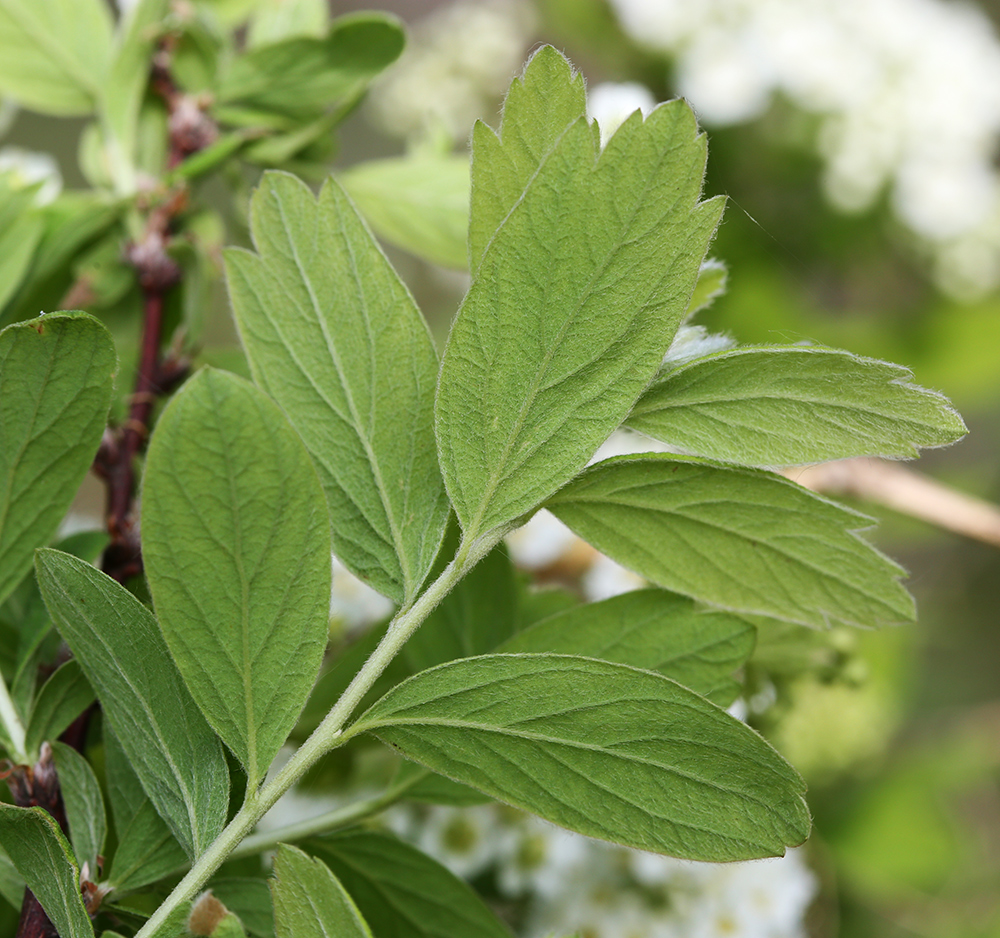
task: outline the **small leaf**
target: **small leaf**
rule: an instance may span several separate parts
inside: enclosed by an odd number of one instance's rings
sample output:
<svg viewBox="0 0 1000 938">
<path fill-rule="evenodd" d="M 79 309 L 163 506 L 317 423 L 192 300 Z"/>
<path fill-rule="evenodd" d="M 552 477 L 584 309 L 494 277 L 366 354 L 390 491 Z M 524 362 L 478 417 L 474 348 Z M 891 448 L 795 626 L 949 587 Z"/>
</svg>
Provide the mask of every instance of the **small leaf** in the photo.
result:
<svg viewBox="0 0 1000 938">
<path fill-rule="evenodd" d="M 339 174 L 338 180 L 376 233 L 385 240 L 433 263 L 464 270 L 468 267 L 467 235 L 469 220 L 469 160 L 463 156 L 412 155 L 407 157 L 362 162 Z"/>
<path fill-rule="evenodd" d="M 872 519 L 816 495 L 776 475 L 752 470 L 725 468 L 697 460 L 643 455 L 609 459 L 588 469 L 547 503 L 549 510 L 600 551 L 659 586 L 736 612 L 757 613 L 821 628 L 835 621 L 869 627 L 914 619 L 914 602 L 898 580 L 905 572 L 856 534 L 874 523 Z"/>
<path fill-rule="evenodd" d="M 644 121 L 637 111 L 600 151 L 596 129 L 583 117 L 551 134 L 554 143 L 534 169 L 485 250 L 473 282 L 454 323 L 442 361 L 436 405 L 436 426 L 440 459 L 447 490 L 468 540 L 505 528 L 532 509 L 581 470 L 599 446 L 621 422 L 655 374 L 687 309 L 701 261 L 723 209 L 721 200 L 698 203 L 705 163 L 705 142 L 686 103 L 677 101 L 659 106 Z M 473 180 L 503 169 L 508 121 L 517 129 L 522 108 L 526 123 L 551 94 L 558 100 L 576 94 L 568 65 L 562 65 L 560 83 L 549 90 L 533 79 L 536 67 L 547 77 L 556 52 L 543 50 L 528 64 L 521 92 L 506 104 L 501 143 L 473 150 Z M 513 145 L 518 164 L 526 150 L 515 132 Z M 474 181 L 472 231 L 479 224 Z"/>
<path fill-rule="evenodd" d="M 6 597 L 31 569 L 33 549 L 51 539 L 91 464 L 105 428 L 116 361 L 112 338 L 97 320 L 83 313 L 52 314 L 7 327 L 0 334 L 0 602 Z"/>
<path fill-rule="evenodd" d="M 271 884 L 277 938 L 372 938 L 371 931 L 349 895 L 327 866 L 293 847 L 280 843 L 274 864 L 275 876 Z"/>
<path fill-rule="evenodd" d="M 281 405 L 315 460 L 330 506 L 335 553 L 352 572 L 399 603 L 414 596 L 434 561 L 449 512 L 433 443 L 433 402 L 438 363 L 431 337 L 412 299 L 335 181 L 327 181 L 317 201 L 305 185 L 290 175 L 267 172 L 251 203 L 251 226 L 258 255 L 236 249 L 226 252 L 227 273 L 234 311 L 257 385 Z"/>
<path fill-rule="evenodd" d="M 55 740 L 95 700 L 95 694 L 78 662 L 73 658 L 60 666 L 48 679 L 33 702 L 27 726 L 26 749 L 29 754 L 36 754 L 42 742 Z"/>
<path fill-rule="evenodd" d="M 333 836 L 309 841 L 308 848 L 326 863 L 348 890 L 376 934 L 401 938 L 510 938 L 510 933 L 472 889 L 443 866 L 420 851 L 390 835 L 369 831 L 354 830 Z"/>
<path fill-rule="evenodd" d="M 740 686 L 732 678 L 733 672 L 745 662 L 754 649 L 755 629 L 751 623 L 734 615 L 699 608 L 689 599 L 661 590 L 637 590 L 602 601 L 578 606 L 545 619 L 514 636 L 496 650 L 505 653 L 539 653 L 574 654 L 616 662 L 659 672 L 722 706 L 729 706 L 738 695 Z"/>
<path fill-rule="evenodd" d="M 152 614 L 127 589 L 81 560 L 48 548 L 36 553 L 36 574 L 50 614 L 97 694 L 103 710 L 151 801 L 191 857 L 199 856 L 224 827 L 229 797 L 228 770 L 220 743 L 196 707 L 177 672 Z"/>
<path fill-rule="evenodd" d="M 162 632 L 188 688 L 211 725 L 248 771 L 249 785 L 257 785 L 294 725 L 318 674 L 327 637 L 331 575 L 329 520 L 322 489 L 305 448 L 277 406 L 249 383 L 228 373 L 206 369 L 187 382 L 161 415 L 148 452 L 142 499 L 142 547 L 148 581 Z"/>
<path fill-rule="evenodd" d="M 145 886 L 181 869 L 187 865 L 187 855 L 145 793 L 110 725 L 105 723 L 103 729 L 105 748 L 109 799 L 114 817 L 118 843 L 108 881 L 116 891 L 127 892 Z"/>
<path fill-rule="evenodd" d="M 47 114 L 64 115 L 82 115 L 92 112 L 101 91 L 111 55 L 112 25 L 110 10 L 101 0 L 46 0 L 40 3 L 29 0 L 0 0 L 0 92 L 16 99 L 28 108 Z"/>
<path fill-rule="evenodd" d="M 102 855 L 107 831 L 106 813 L 100 786 L 92 769 L 86 759 L 72 747 L 57 741 L 51 744 L 68 823 L 71 842 L 81 868 L 85 862 L 88 866 L 90 881 L 97 882 L 99 873 L 98 856 Z"/>
<path fill-rule="evenodd" d="M 637 402 L 626 425 L 691 454 L 754 466 L 791 465 L 857 456 L 916 457 L 919 447 L 937 447 L 953 443 L 967 433 L 964 423 L 942 395 L 911 384 L 912 372 L 900 366 L 831 349 L 802 347 L 740 348 L 687 362 L 659 377 Z"/>
<path fill-rule="evenodd" d="M 80 894 L 79 869 L 73 857 L 70 847 L 54 819 L 40 807 L 24 808 L 0 803 L 0 843 L 20 875 L 39 902 L 61 938 L 93 938 L 93 928 Z"/>
<path fill-rule="evenodd" d="M 803 797 L 804 785 L 797 773 L 754 731 L 702 697 L 663 676 L 624 665 L 573 656 L 495 654 L 448 663 L 412 677 L 385 695 L 350 728 L 352 733 L 370 731 L 429 768 L 577 832 L 634 847 L 691 859 L 725 861 L 783 854 L 784 846 L 799 844 L 808 836 L 810 821 Z"/>
</svg>

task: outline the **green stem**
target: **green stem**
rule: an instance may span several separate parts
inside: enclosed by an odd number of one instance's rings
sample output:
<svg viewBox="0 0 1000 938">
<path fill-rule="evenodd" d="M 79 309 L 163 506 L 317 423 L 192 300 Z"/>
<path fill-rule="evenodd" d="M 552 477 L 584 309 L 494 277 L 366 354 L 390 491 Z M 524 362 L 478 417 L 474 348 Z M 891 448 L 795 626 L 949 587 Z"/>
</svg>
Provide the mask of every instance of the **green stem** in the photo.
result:
<svg viewBox="0 0 1000 938">
<path fill-rule="evenodd" d="M 492 538 L 481 538 L 474 542 L 463 541 L 455 558 L 441 574 L 411 606 L 400 610 L 391 623 L 383 639 L 323 721 L 272 780 L 255 792 L 248 792 L 244 805 L 140 930 L 134 938 L 152 938 L 178 906 L 194 898 L 211 876 L 249 834 L 260 819 L 295 782 L 322 757 L 344 741 L 343 726 L 375 681 L 427 616 L 478 560 L 482 558 L 499 538 L 499 534 Z"/>
<path fill-rule="evenodd" d="M 4 680 L 0 677 L 0 717 L 13 750 L 9 754 L 12 761 L 18 764 L 27 764 L 29 760 L 25 752 L 26 742 L 26 731 L 14 704 Z"/>
</svg>

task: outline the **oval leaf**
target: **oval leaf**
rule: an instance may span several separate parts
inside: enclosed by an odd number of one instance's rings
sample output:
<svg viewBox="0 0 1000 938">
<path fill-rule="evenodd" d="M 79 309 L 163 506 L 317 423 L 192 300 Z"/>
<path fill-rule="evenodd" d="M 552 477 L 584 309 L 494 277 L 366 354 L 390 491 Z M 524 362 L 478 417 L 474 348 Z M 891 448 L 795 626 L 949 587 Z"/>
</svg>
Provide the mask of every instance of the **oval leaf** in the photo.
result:
<svg viewBox="0 0 1000 938">
<path fill-rule="evenodd" d="M 80 559 L 49 549 L 40 549 L 36 556 L 36 575 L 49 612 L 97 694 L 103 710 L 151 801 L 191 857 L 197 856 L 214 840 L 225 824 L 229 798 L 228 768 L 220 743 L 193 702 L 173 663 L 153 615 L 124 587 Z"/>
<path fill-rule="evenodd" d="M 0 602 L 31 569 L 33 550 L 51 539 L 92 462 L 106 424 L 116 357 L 110 334 L 96 319 L 81 313 L 51 314 L 7 327 L 0 334 Z"/>
<path fill-rule="evenodd" d="M 181 673 L 205 717 L 247 769 L 251 787 L 260 780 L 293 727 L 318 674 L 327 636 L 331 573 L 329 519 L 321 486 L 303 445 L 276 405 L 248 382 L 223 372 L 206 369 L 191 379 L 166 408 L 157 425 L 148 454 L 142 500 L 142 546 L 148 580 L 163 634 Z"/>
<path fill-rule="evenodd" d="M 71 842 L 79 865 L 88 864 L 89 880 L 97 883 L 99 871 L 98 857 L 103 854 L 104 843 L 107 831 L 106 813 L 101 789 L 93 770 L 85 758 L 70 746 L 56 741 L 51 744 L 68 823 Z"/>
<path fill-rule="evenodd" d="M 761 614 L 820 628 L 837 621 L 868 627 L 913 620 L 914 601 L 898 581 L 905 571 L 859 537 L 857 532 L 874 524 L 874 520 L 814 494 L 774 474 L 722 467 L 699 461 L 644 455 L 605 460 L 588 469 L 547 503 L 546 507 L 598 550 L 659 586 L 735 611 Z"/>
<path fill-rule="evenodd" d="M 808 836 L 810 821 L 803 797 L 804 784 L 795 771 L 755 732 L 697 694 L 656 673 L 582 657 L 551 655 L 489 655 L 445 664 L 412 677 L 389 692 L 360 718 L 350 732 L 370 731 L 428 767 L 571 830 L 641 849 L 697 860 L 726 861 L 783 854 L 784 846 L 799 844 Z"/>
<path fill-rule="evenodd" d="M 824 348 L 780 347 L 772 348 L 742 348 L 688 362 L 662 375 L 639 399 L 626 425 L 688 453 L 753 466 L 784 466 L 857 456 L 916 457 L 919 447 L 937 447 L 952 444 L 967 433 L 965 425 L 944 396 L 911 383 L 912 373 L 902 366 Z"/>
<path fill-rule="evenodd" d="M 256 384 L 278 402 L 300 434 L 317 466 L 330 506 L 335 553 L 351 571 L 397 602 L 412 598 L 434 561 L 449 512 L 435 453 L 432 425 L 437 361 L 431 337 L 409 293 L 375 243 L 336 181 L 328 180 L 317 201 L 305 185 L 290 175 L 267 173 L 251 201 L 251 228 L 258 255 L 235 249 L 226 253 L 227 277 L 234 311 Z"/>
</svg>

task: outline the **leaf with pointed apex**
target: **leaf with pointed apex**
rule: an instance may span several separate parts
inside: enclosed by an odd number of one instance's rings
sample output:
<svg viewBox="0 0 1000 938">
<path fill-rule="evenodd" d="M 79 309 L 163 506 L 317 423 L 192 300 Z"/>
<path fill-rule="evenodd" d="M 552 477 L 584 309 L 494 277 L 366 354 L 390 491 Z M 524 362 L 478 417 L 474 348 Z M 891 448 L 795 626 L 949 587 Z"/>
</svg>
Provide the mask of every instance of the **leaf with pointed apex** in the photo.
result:
<svg viewBox="0 0 1000 938">
<path fill-rule="evenodd" d="M 348 890 L 376 934 L 398 938 L 510 938 L 510 933 L 472 889 L 443 866 L 420 851 L 390 835 L 372 831 L 353 830 L 342 834 L 308 841 L 307 848 L 324 861 Z"/>
<path fill-rule="evenodd" d="M 90 881 L 97 882 L 99 873 L 98 856 L 102 855 L 107 831 L 106 813 L 100 786 L 92 769 L 84 757 L 73 748 L 56 740 L 51 744 L 69 828 L 70 839 L 80 867 L 87 863 Z"/>
<path fill-rule="evenodd" d="M 62 938 L 93 938 L 93 928 L 80 894 L 79 870 L 69 846 L 56 821 L 40 807 L 24 808 L 0 803 L 0 844 Z"/>
<path fill-rule="evenodd" d="M 464 156 L 411 155 L 406 157 L 362 162 L 338 175 L 339 181 L 372 228 L 381 238 L 418 256 L 444 266 L 465 270 L 468 266 L 467 234 L 469 217 L 469 159 Z"/>
<path fill-rule="evenodd" d="M 57 739 L 62 733 L 95 700 L 95 694 L 79 664 L 75 659 L 71 659 L 60 666 L 43 685 L 32 705 L 27 727 L 26 742 L 26 751 L 30 754 L 36 753 L 42 742 Z"/>
<path fill-rule="evenodd" d="M 533 508 L 581 470 L 599 446 L 621 422 L 655 374 L 687 308 L 704 254 L 721 214 L 722 200 L 698 203 L 705 163 L 705 142 L 686 103 L 677 101 L 659 106 L 644 121 L 637 111 L 600 152 L 593 127 L 582 117 L 568 127 L 542 161 L 489 244 L 452 329 L 442 362 L 436 405 L 436 426 L 441 464 L 448 493 L 469 539 L 502 529 Z M 473 152 L 474 173 L 489 172 L 493 160 Z M 525 81 L 524 98 L 551 93 Z"/>
<path fill-rule="evenodd" d="M 204 369 L 185 384 L 161 415 L 147 455 L 142 504 L 142 547 L 148 581 L 164 638 L 194 699 L 210 723 L 247 770 L 251 787 L 259 782 L 297 720 L 319 672 L 327 637 L 331 575 L 329 518 L 319 480 L 303 444 L 275 403 L 251 384 L 226 372 Z"/>
<path fill-rule="evenodd" d="M 51 538 L 92 463 L 106 424 L 116 360 L 113 343 L 107 329 L 91 316 L 81 313 L 59 313 L 12 325 L 0 332 L 0 601 L 4 600 L 31 569 L 33 550 Z"/>
<path fill-rule="evenodd" d="M 477 121 L 473 130 L 473 149 L 471 211 L 469 239 L 472 271 L 477 270 L 491 238 L 525 191 L 531 179 L 570 126 L 586 114 L 586 94 L 583 76 L 552 46 L 542 46 L 531 58 L 520 75 L 511 82 L 504 105 L 500 139 L 484 122 Z"/>
<path fill-rule="evenodd" d="M 779 476 L 755 470 L 727 468 L 701 460 L 639 455 L 604 460 L 584 472 L 545 505 L 550 511 L 598 550 L 659 586 L 737 612 L 756 613 L 820 628 L 838 622 L 868 627 L 913 620 L 914 602 L 899 581 L 905 571 L 862 539 L 857 532 L 873 525 L 874 520 L 808 491 Z"/>
<path fill-rule="evenodd" d="M 916 457 L 919 447 L 937 447 L 954 443 L 968 432 L 962 420 L 943 395 L 911 384 L 912 372 L 901 366 L 826 348 L 792 347 L 740 348 L 688 362 L 660 376 L 639 399 L 626 425 L 691 454 L 753 466 L 791 465 L 857 456 Z"/>
<path fill-rule="evenodd" d="M 258 254 L 233 249 L 226 253 L 227 276 L 235 315 L 257 385 L 278 402 L 298 431 L 314 459 L 330 506 L 335 553 L 353 573 L 399 603 L 413 597 L 433 564 L 449 513 L 433 440 L 433 397 L 437 374 L 437 358 L 429 332 L 410 295 L 370 235 L 336 181 L 328 180 L 317 201 L 307 187 L 291 175 L 267 172 L 251 203 L 251 227 Z"/>
<path fill-rule="evenodd" d="M 48 548 L 36 551 L 36 576 L 51 616 L 98 696 L 105 714 L 151 801 L 191 857 L 198 856 L 214 839 L 225 825 L 229 796 L 228 770 L 221 744 L 198 710 L 177 671 L 153 615 L 123 586 L 78 558 Z"/>
<path fill-rule="evenodd" d="M 590 658 L 545 654 L 494 654 L 446 664 L 414 676 L 396 687 L 359 718 L 350 733 L 370 731 L 429 768 L 577 832 L 633 847 L 691 859 L 722 861 L 777 855 L 808 837 L 810 821 L 802 794 L 805 786 L 798 774 L 753 730 L 692 691 L 657 673 Z"/>
<path fill-rule="evenodd" d="M 512 637 L 496 650 L 505 653 L 543 653 L 574 654 L 616 662 L 659 672 L 722 706 L 729 706 L 739 694 L 740 685 L 731 676 L 745 662 L 754 649 L 755 629 L 751 623 L 737 616 L 698 607 L 692 600 L 663 590 L 644 589 L 630 592 L 601 601 L 578 606 L 545 619 Z"/>
<path fill-rule="evenodd" d="M 279 843 L 274 865 L 275 876 L 271 884 L 277 938 L 372 938 L 371 931 L 351 897 L 327 866 L 294 847 Z"/>
<path fill-rule="evenodd" d="M 92 112 L 101 92 L 112 51 L 112 22 L 110 10 L 102 0 L 46 0 L 40 3 L 29 0 L 0 0 L 0 93 L 14 98 L 30 109 L 53 115 L 84 115 Z"/>
</svg>

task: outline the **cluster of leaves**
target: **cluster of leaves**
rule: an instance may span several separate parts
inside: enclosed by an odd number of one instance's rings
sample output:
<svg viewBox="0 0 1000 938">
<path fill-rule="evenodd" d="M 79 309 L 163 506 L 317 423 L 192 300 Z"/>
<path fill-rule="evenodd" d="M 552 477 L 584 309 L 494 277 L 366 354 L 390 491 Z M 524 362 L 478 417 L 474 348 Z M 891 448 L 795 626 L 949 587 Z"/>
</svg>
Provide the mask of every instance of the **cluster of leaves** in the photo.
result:
<svg viewBox="0 0 1000 938">
<path fill-rule="evenodd" d="M 686 318 L 711 294 L 719 268 L 702 262 L 722 212 L 722 200 L 699 201 L 707 151 L 688 107 L 675 101 L 626 121 L 605 146 L 586 114 L 583 80 L 556 51 L 542 48 L 510 88 L 499 135 L 479 124 L 474 134 L 467 256 L 473 278 L 440 361 L 420 312 L 338 181 L 329 179 L 317 197 L 292 174 L 266 173 L 250 202 L 254 249 L 226 253 L 230 297 L 254 382 L 206 368 L 184 384 L 159 418 L 145 464 L 141 542 L 152 607 L 87 562 L 88 542 L 45 548 L 97 449 L 110 402 L 116 353 L 104 326 L 86 314 L 52 313 L 0 332 L 0 600 L 21 602 L 12 684 L 0 693 L 3 743 L 12 761 L 31 765 L 94 695 L 102 708 L 104 771 L 118 840 L 105 878 L 99 878 L 107 834 L 101 781 L 85 757 L 54 743 L 71 839 L 40 809 L 0 805 L 0 842 L 9 856 L 0 883 L 7 897 L 27 882 L 63 938 L 91 938 L 98 906 L 111 926 L 143 937 L 185 934 L 501 936 L 507 931 L 470 889 L 409 845 L 357 826 L 278 850 L 273 879 L 235 878 L 225 859 L 275 842 L 241 841 L 278 797 L 323 755 L 369 733 L 410 759 L 380 801 L 496 798 L 588 835 L 685 858 L 727 861 L 779 854 L 808 836 L 810 822 L 799 774 L 755 732 L 727 713 L 760 618 L 821 628 L 833 622 L 870 627 L 914 617 L 898 568 L 857 535 L 870 521 L 767 471 L 771 467 L 860 454 L 904 456 L 958 439 L 965 427 L 941 396 L 912 385 L 905 369 L 831 350 L 800 347 L 741 348 L 680 362 L 667 355 Z M 371 75 L 358 65 L 314 88 L 316 62 L 354 62 L 343 33 L 384 23 L 369 17 L 336 22 L 328 34 L 272 42 L 206 72 L 219 122 L 234 128 L 214 146 L 278 145 L 306 127 L 326 131 Z M 604 553 L 648 579 L 651 589 L 550 614 L 519 589 L 501 538 L 543 506 Z M 318 681 L 327 642 L 331 553 L 400 607 L 392 621 L 353 647 Z M 611 433 L 624 424 L 685 455 L 644 454 L 587 464 Z M 49 618 L 74 656 L 34 694 L 34 649 L 48 639 Z M 59 99 L 63 111 L 98 110 L 98 134 L 115 133 L 103 77 L 88 97 Z M 22 100 L 54 107 L 55 72 L 19 89 Z M 0 0 L 0 8 L 30 39 L 37 18 L 16 0 Z M 314 729 L 274 779 L 265 776 L 280 747 Z M 364 62 L 386 44 L 369 34 L 350 44 Z M 199 63 L 206 43 L 186 31 L 178 42 Z M 207 883 L 218 902 L 209 914 L 195 896 Z M 330 832 L 362 813 L 329 819 Z"/>
</svg>

